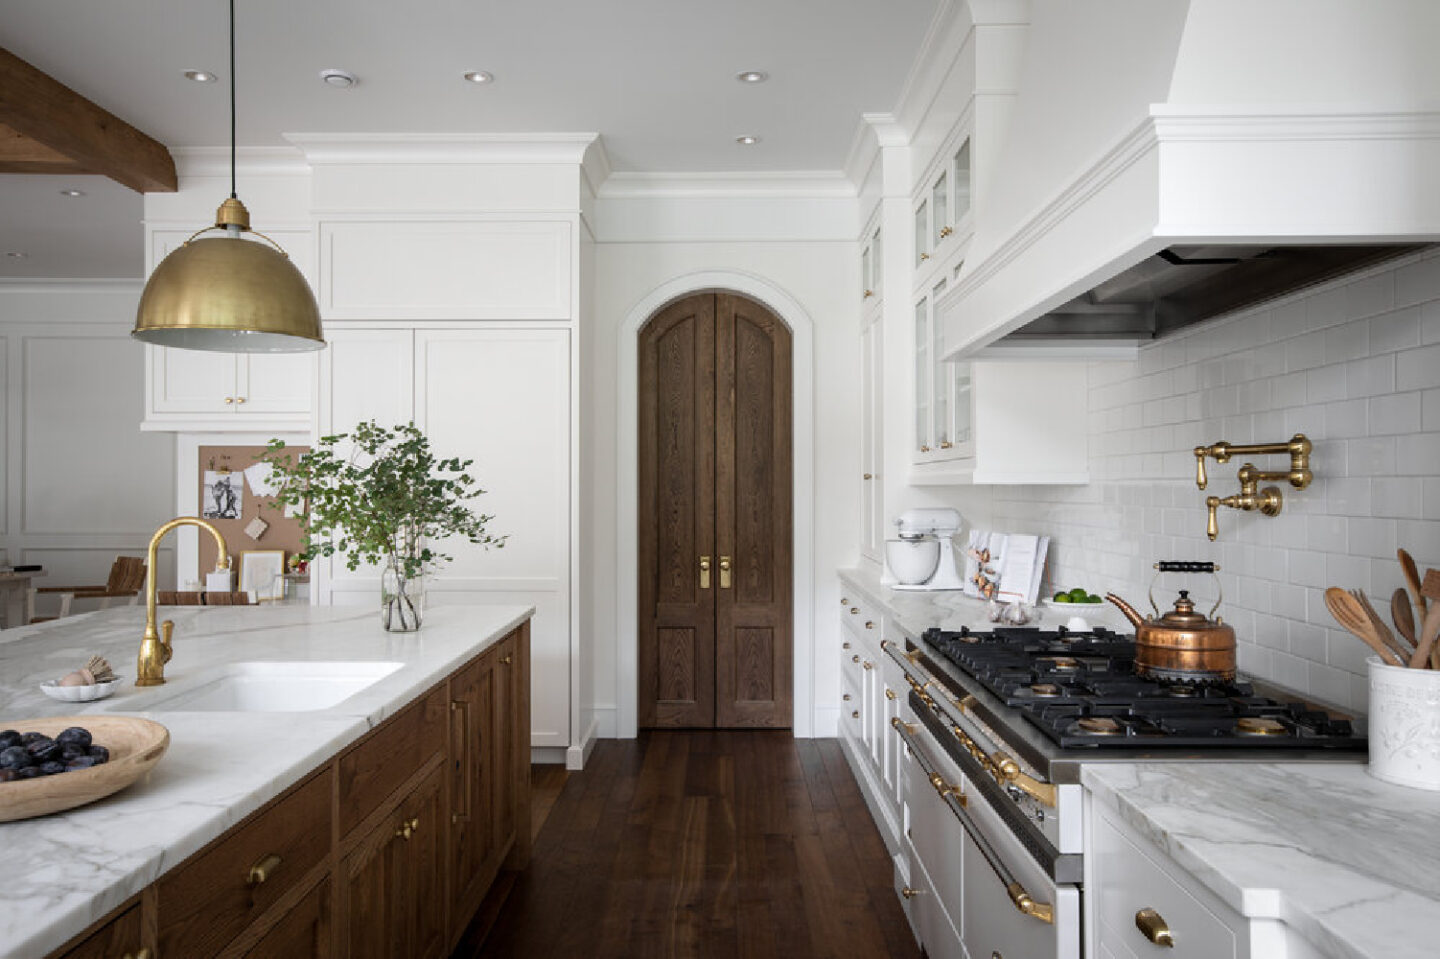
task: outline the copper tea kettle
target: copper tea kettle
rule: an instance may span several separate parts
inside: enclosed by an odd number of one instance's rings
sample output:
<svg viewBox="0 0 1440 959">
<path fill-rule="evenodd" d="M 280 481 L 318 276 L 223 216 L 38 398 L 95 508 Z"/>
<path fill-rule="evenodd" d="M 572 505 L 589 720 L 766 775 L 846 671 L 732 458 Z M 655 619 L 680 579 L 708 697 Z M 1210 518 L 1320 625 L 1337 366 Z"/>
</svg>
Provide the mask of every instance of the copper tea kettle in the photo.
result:
<svg viewBox="0 0 1440 959">
<path fill-rule="evenodd" d="M 1217 617 L 1213 619 L 1197 612 L 1187 590 L 1181 590 L 1172 610 L 1161 615 L 1154 601 L 1152 580 L 1149 599 L 1156 615 L 1144 617 L 1125 601 L 1112 593 L 1105 597 L 1120 609 L 1136 630 L 1135 671 L 1137 675 L 1171 682 L 1230 682 L 1236 673 L 1236 636 L 1233 628 Z M 1217 573 L 1219 566 L 1210 562 L 1162 561 L 1155 564 L 1156 578 L 1166 572 Z M 1217 576 L 1217 600 L 1210 612 L 1212 616 L 1220 605 Z"/>
</svg>

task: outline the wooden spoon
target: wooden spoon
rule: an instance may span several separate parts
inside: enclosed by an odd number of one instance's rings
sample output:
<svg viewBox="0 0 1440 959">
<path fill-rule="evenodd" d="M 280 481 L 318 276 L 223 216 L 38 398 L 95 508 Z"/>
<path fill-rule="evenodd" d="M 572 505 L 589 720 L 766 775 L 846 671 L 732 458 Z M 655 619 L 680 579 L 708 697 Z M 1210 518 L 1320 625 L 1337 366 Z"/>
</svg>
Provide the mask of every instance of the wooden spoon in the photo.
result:
<svg viewBox="0 0 1440 959">
<path fill-rule="evenodd" d="M 1400 633 L 1412 647 L 1418 646 L 1418 642 L 1412 605 L 1409 594 L 1404 588 L 1397 588 L 1392 596 L 1391 609 L 1393 619 L 1397 629 Z"/>
<path fill-rule="evenodd" d="M 1426 598 L 1435 601 L 1429 605 L 1431 611 L 1440 606 L 1440 570 L 1432 569 L 1427 569 L 1419 594 L 1422 598 L 1422 604 Z M 1430 654 L 1430 668 L 1440 669 L 1440 647 L 1432 647 Z M 1427 626 L 1431 620 L 1428 611 L 1424 619 Z M 1422 642 L 1424 631 L 1422 628 Z"/>
<path fill-rule="evenodd" d="M 1440 636 L 1440 602 L 1431 605 L 1427 613 L 1422 627 L 1420 643 L 1408 662 L 1411 668 L 1424 668 L 1428 665 L 1435 666 L 1432 658 L 1435 652 L 1437 636 Z"/>
<path fill-rule="evenodd" d="M 1330 587 L 1325 592 L 1325 602 L 1332 615 L 1340 625 L 1362 640 L 1374 650 L 1384 662 L 1394 666 L 1405 666 L 1405 662 L 1390 649 L 1375 632 L 1373 625 L 1358 599 L 1339 587 Z"/>
<path fill-rule="evenodd" d="M 1355 589 L 1350 591 L 1352 595 L 1359 603 L 1365 615 L 1369 620 L 1373 629 L 1373 633 L 1403 661 L 1408 659 L 1412 651 L 1403 646 L 1394 636 L 1362 589 Z"/>
<path fill-rule="evenodd" d="M 1427 611 L 1427 601 L 1422 589 L 1422 585 L 1417 566 L 1412 556 L 1404 548 L 1397 550 L 1397 557 L 1401 565 L 1405 579 L 1415 597 L 1421 620 L 1425 618 Z"/>
</svg>

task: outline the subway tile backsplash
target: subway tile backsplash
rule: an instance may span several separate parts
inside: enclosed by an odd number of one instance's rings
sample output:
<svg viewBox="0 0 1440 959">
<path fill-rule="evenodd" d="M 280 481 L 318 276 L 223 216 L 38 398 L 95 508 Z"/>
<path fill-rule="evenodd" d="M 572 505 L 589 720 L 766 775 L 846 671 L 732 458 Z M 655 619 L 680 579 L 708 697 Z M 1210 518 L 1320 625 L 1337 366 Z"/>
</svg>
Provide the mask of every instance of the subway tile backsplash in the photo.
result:
<svg viewBox="0 0 1440 959">
<path fill-rule="evenodd" d="M 1013 486 L 954 492 L 955 504 L 977 523 L 1052 536 L 1051 571 L 1056 585 L 1115 591 L 1142 607 L 1157 559 L 1217 560 L 1225 600 L 1219 613 L 1237 628 L 1241 669 L 1359 712 L 1367 708 L 1366 646 L 1337 627 L 1322 600 L 1326 586 L 1363 587 L 1387 618 L 1391 593 L 1403 583 L 1395 549 L 1409 548 L 1422 570 L 1440 566 L 1440 252 L 1422 254 L 1167 338 L 1142 350 L 1135 362 L 1091 363 L 1088 405 L 1091 485 L 1085 488 Z M 1314 482 L 1301 492 L 1283 483 L 1284 511 L 1274 518 L 1222 508 L 1218 542 L 1207 541 L 1204 497 L 1238 492 L 1236 473 L 1245 459 L 1208 463 L 1209 490 L 1197 490 L 1192 447 L 1222 440 L 1239 443 L 1283 441 L 1298 431 L 1312 438 Z M 1157 585 L 1156 598 L 1164 610 L 1186 582 L 1166 574 Z M 1213 578 L 1199 577 L 1189 585 L 1201 600 L 1216 596 Z M 1287 469 L 1287 458 L 1254 458 L 1261 469 Z"/>
</svg>

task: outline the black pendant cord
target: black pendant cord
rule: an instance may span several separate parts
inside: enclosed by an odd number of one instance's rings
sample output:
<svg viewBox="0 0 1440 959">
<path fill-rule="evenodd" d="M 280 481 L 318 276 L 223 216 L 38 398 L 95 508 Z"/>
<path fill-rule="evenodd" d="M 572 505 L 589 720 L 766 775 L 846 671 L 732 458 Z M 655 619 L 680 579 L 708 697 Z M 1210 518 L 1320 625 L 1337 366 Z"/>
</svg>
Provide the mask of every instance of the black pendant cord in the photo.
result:
<svg viewBox="0 0 1440 959">
<path fill-rule="evenodd" d="M 229 1 L 229 48 L 230 70 L 230 147 L 231 199 L 237 198 L 236 185 L 236 87 L 235 64 L 235 5 L 234 0 Z"/>
</svg>

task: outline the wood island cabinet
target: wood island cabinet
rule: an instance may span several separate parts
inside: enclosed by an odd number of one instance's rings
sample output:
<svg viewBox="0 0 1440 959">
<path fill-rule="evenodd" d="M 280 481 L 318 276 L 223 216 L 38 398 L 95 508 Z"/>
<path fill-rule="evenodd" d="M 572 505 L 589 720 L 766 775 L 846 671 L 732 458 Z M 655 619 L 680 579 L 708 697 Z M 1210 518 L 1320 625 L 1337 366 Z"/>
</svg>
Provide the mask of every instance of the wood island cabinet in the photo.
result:
<svg viewBox="0 0 1440 959">
<path fill-rule="evenodd" d="M 266 805 L 144 889 L 127 909 L 105 918 L 48 959 L 442 959 L 449 955 L 502 869 L 523 869 L 529 858 L 530 630 L 528 620 Z"/>
</svg>

